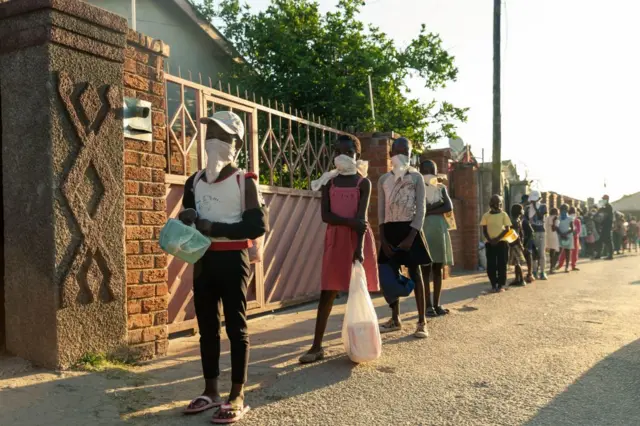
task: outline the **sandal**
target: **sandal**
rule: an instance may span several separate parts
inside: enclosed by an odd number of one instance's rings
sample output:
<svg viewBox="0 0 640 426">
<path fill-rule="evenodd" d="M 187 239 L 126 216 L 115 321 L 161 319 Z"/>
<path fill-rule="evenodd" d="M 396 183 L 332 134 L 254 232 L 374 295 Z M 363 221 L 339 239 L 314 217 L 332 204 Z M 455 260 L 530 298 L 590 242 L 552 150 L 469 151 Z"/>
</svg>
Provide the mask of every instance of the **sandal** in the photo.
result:
<svg viewBox="0 0 640 426">
<path fill-rule="evenodd" d="M 211 420 L 211 423 L 216 424 L 230 424 L 235 423 L 241 420 L 244 416 L 251 408 L 243 403 L 237 404 L 226 403 L 221 405 L 219 410 L 214 414 Z"/>
<path fill-rule="evenodd" d="M 314 363 L 320 361 L 324 359 L 324 351 L 322 348 L 320 351 L 316 352 L 313 353 L 309 352 L 303 355 L 299 358 L 299 363 L 302 364 L 307 364 Z"/>
<path fill-rule="evenodd" d="M 389 319 L 386 323 L 380 325 L 380 333 L 388 333 L 392 332 L 399 331 L 403 328 L 402 327 L 401 323 L 395 323 L 393 319 Z"/>
<path fill-rule="evenodd" d="M 210 397 L 205 395 L 201 395 L 192 400 L 187 407 L 182 413 L 187 415 L 191 414 L 195 414 L 203 412 L 208 410 L 212 408 L 220 407 L 222 405 L 222 401 L 213 401 Z M 202 401 L 207 403 L 204 405 L 199 407 L 195 407 L 195 405 L 198 401 Z"/>
<path fill-rule="evenodd" d="M 426 311 L 426 316 L 430 318 L 434 318 L 440 315 L 438 313 L 437 311 L 437 308 L 429 307 L 428 307 Z"/>
<path fill-rule="evenodd" d="M 416 331 L 414 334 L 414 337 L 420 339 L 424 339 L 428 337 L 429 335 L 426 329 L 426 324 L 424 323 L 418 323 Z"/>
<path fill-rule="evenodd" d="M 450 310 L 442 307 L 443 306 L 438 306 L 434 309 L 438 316 L 441 316 L 446 315 L 450 313 Z"/>
</svg>

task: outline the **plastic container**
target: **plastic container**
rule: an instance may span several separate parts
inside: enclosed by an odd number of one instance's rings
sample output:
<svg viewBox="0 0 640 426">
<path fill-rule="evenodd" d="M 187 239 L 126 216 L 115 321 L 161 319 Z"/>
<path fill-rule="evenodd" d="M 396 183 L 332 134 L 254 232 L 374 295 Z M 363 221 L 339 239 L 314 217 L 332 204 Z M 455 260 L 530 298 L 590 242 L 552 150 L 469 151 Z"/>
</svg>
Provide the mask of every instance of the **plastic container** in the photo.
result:
<svg viewBox="0 0 640 426">
<path fill-rule="evenodd" d="M 211 240 L 192 227 L 186 225 L 176 219 L 169 219 L 160 233 L 159 244 L 164 251 L 190 264 L 194 264 L 204 255 L 211 245 Z"/>
<path fill-rule="evenodd" d="M 514 242 L 518 239 L 518 235 L 515 231 L 514 229 L 510 229 L 505 235 L 502 239 L 502 241 L 505 241 L 510 244 Z"/>
</svg>

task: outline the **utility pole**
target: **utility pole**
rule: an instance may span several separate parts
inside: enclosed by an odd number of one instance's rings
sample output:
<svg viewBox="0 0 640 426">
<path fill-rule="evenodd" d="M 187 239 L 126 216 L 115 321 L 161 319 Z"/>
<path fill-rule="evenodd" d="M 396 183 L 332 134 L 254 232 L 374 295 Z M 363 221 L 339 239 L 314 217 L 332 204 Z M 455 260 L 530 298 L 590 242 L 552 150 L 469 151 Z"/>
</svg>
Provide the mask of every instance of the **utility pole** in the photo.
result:
<svg viewBox="0 0 640 426">
<path fill-rule="evenodd" d="M 370 104 L 373 123 L 373 130 L 376 131 L 376 126 L 375 111 L 373 93 L 371 77 L 371 75 L 368 75 L 368 84 L 369 88 Z"/>
<path fill-rule="evenodd" d="M 137 17 L 136 4 L 136 0 L 131 0 L 131 6 L 132 10 L 131 17 L 132 22 L 131 23 L 131 28 L 135 31 L 137 31 Z"/>
<path fill-rule="evenodd" d="M 501 0 L 494 0 L 494 9 L 493 48 L 494 52 L 493 69 L 493 150 L 492 157 L 493 161 L 492 174 L 492 188 L 493 194 L 502 194 L 501 175 Z"/>
</svg>

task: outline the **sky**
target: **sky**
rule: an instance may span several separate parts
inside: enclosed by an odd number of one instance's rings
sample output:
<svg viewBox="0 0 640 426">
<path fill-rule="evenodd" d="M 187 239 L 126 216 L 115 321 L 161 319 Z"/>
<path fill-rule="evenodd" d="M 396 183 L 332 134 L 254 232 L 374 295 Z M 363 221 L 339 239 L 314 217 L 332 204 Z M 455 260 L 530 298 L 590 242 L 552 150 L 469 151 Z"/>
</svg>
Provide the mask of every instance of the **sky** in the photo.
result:
<svg viewBox="0 0 640 426">
<path fill-rule="evenodd" d="M 502 160 L 510 159 L 518 165 L 521 176 L 534 180 L 533 186 L 581 199 L 609 194 L 613 200 L 640 191 L 640 146 L 637 128 L 640 99 L 640 60 L 638 56 L 640 3 L 632 0 L 503 0 L 502 33 Z M 374 24 L 393 38 L 398 46 L 404 46 L 419 33 L 421 23 L 425 23 L 429 31 L 439 33 L 459 69 L 458 80 L 442 90 L 431 92 L 418 81 L 410 81 L 411 95 L 427 101 L 433 98 L 450 101 L 456 105 L 470 107 L 468 122 L 459 126 L 458 134 L 478 158 L 491 159 L 492 145 L 493 2 L 489 0 L 369 0 L 359 16 L 363 22 Z M 270 0 L 247 0 L 256 11 L 265 8 Z M 319 0 L 322 12 L 334 8 L 338 0 Z"/>
</svg>

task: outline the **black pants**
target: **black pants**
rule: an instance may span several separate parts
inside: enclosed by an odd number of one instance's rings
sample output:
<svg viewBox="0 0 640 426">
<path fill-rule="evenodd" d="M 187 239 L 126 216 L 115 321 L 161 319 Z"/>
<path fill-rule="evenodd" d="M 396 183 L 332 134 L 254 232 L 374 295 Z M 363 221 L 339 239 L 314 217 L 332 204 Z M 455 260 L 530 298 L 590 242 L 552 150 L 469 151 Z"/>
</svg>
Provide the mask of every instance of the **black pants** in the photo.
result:
<svg viewBox="0 0 640 426">
<path fill-rule="evenodd" d="M 492 288 L 502 287 L 506 285 L 507 269 L 509 253 L 509 246 L 507 242 L 502 241 L 495 245 L 486 244 L 487 272 Z"/>
<path fill-rule="evenodd" d="M 250 274 L 250 265 L 247 250 L 242 251 L 233 251 L 207 252 L 201 260 L 197 262 L 194 268 L 194 302 L 200 335 L 200 347 L 204 379 L 214 379 L 220 376 L 219 360 L 220 356 L 220 344 L 221 322 L 220 301 L 223 305 L 226 331 L 231 344 L 232 384 L 244 384 L 247 379 L 247 371 L 249 356 L 249 339 L 247 326 L 246 309 L 247 304 L 246 297 Z"/>
<path fill-rule="evenodd" d="M 613 256 L 614 250 L 613 251 L 612 231 L 603 231 L 601 234 L 599 242 L 598 241 L 597 256 L 598 258 L 606 254 L 606 256 Z"/>
</svg>

